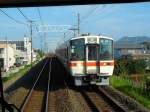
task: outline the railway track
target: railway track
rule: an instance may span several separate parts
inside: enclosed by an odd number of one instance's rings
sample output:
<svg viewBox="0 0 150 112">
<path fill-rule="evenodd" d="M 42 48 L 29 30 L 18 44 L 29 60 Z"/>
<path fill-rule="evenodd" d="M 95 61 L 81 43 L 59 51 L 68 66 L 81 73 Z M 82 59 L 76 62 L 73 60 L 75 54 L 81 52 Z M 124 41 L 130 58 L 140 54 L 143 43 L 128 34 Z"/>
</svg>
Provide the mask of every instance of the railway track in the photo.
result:
<svg viewBox="0 0 150 112">
<path fill-rule="evenodd" d="M 17 106 L 21 111 L 22 112 L 46 112 L 50 111 L 49 112 L 53 111 L 54 112 L 61 111 L 65 112 L 69 112 L 71 111 L 66 111 L 70 107 L 67 105 L 68 101 L 68 89 L 67 89 L 64 81 L 65 79 L 66 73 L 64 69 L 56 57 L 48 57 L 48 58 L 44 60 L 36 70 L 36 73 L 33 69 L 33 72 L 25 76 L 27 76 L 28 77 L 24 77 L 18 82 L 17 80 L 17 84 L 13 85 L 12 92 L 14 92 L 14 94 L 11 94 L 10 98 L 7 99 L 11 99 L 12 103 L 17 104 Z M 29 76 L 33 75 L 32 76 L 32 77 Z M 26 92 L 25 93 L 25 94 L 22 93 Z M 19 87 L 19 91 L 18 89 Z"/>
<path fill-rule="evenodd" d="M 79 88 L 79 90 L 82 96 L 87 103 L 87 104 L 92 112 L 127 112 L 131 111 L 129 110 L 124 106 L 120 104 L 112 98 L 104 91 L 100 88 L 96 87 L 89 87 L 91 88 L 87 87 L 89 88 L 85 87 L 81 87 L 83 88 Z"/>
<path fill-rule="evenodd" d="M 21 77 L 15 82 L 5 90 L 5 100 L 9 102 L 7 103 L 14 104 L 19 108 L 21 107 L 24 100 L 27 95 L 32 87 L 38 75 L 47 59 L 48 58 L 46 58 L 42 60 L 34 66 L 27 72 L 26 73 L 26 74 Z"/>
<path fill-rule="evenodd" d="M 53 65 L 51 69 L 52 70 L 51 72 L 52 76 L 51 74 L 51 79 L 49 89 L 49 94 L 47 94 L 48 98 L 47 96 L 49 102 L 47 106 L 48 107 L 47 110 L 49 112 L 63 112 L 65 110 L 66 104 L 68 99 L 66 98 L 68 97 L 67 94 L 67 90 L 64 80 L 65 80 L 64 77 L 64 70 L 60 64 L 57 58 L 54 57 L 53 60 L 52 65 Z"/>
<path fill-rule="evenodd" d="M 49 89 L 50 79 L 51 67 L 52 57 L 50 60 L 46 61 L 46 62 L 38 76 L 35 82 L 29 92 L 24 101 L 23 105 L 21 107 L 21 111 L 24 112 L 45 112 L 43 111 L 47 112 L 48 108 L 48 99 Z"/>
<path fill-rule="evenodd" d="M 119 105 L 119 101 L 118 101 L 107 92 L 109 91 L 105 91 L 106 88 L 94 86 L 86 87 L 80 87 L 78 88 L 70 85 L 70 80 L 66 80 L 67 73 L 61 65 L 56 57 L 50 57 L 42 63 L 42 66 L 38 68 L 42 70 L 36 74 L 34 80 L 29 79 L 30 77 L 26 80 L 31 80 L 29 86 L 20 86 L 23 87 L 30 88 L 28 93 L 26 97 L 21 106 L 18 106 L 22 112 L 73 112 L 130 112 L 133 110 L 128 109 L 126 104 L 120 103 Z M 22 94 L 18 94 L 18 99 L 22 99 L 19 97 L 21 97 L 24 91 L 20 93 Z M 25 85 L 27 84 L 26 82 Z"/>
</svg>

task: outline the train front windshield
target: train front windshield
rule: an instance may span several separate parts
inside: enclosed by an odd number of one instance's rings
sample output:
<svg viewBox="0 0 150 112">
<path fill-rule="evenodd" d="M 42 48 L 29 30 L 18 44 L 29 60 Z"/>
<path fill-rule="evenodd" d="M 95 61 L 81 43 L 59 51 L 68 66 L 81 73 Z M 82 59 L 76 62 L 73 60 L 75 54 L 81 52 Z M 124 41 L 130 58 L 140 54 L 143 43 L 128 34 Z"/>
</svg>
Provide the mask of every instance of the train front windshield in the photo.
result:
<svg viewBox="0 0 150 112">
<path fill-rule="evenodd" d="M 84 51 L 85 40 L 83 39 L 77 39 L 75 40 L 71 40 L 70 44 L 71 50 L 71 56 L 70 60 L 75 61 L 83 61 L 84 59 L 85 54 Z"/>
<path fill-rule="evenodd" d="M 101 38 L 99 44 L 100 42 L 100 52 L 99 59 L 102 60 L 112 60 L 113 58 L 113 40 Z"/>
<path fill-rule="evenodd" d="M 88 48 L 88 61 L 95 60 L 99 59 L 98 58 L 97 55 L 98 53 L 98 49 L 97 51 L 98 46 L 96 45 L 89 45 Z"/>
</svg>

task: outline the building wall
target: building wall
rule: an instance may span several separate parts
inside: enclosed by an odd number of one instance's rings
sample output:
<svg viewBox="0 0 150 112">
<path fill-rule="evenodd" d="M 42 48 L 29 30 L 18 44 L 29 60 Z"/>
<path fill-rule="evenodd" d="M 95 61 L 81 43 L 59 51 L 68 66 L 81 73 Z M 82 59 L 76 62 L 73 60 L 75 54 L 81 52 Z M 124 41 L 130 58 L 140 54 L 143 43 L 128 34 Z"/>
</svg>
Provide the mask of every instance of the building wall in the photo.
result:
<svg viewBox="0 0 150 112">
<path fill-rule="evenodd" d="M 9 48 L 9 49 L 13 56 L 14 54 L 15 56 L 15 57 L 17 60 L 20 59 L 18 62 L 22 62 L 19 64 L 23 64 L 25 62 L 28 64 L 32 63 L 31 62 L 31 43 L 30 38 L 26 37 L 25 36 L 23 40 L 14 40 L 16 41 L 12 40 L 7 40 L 7 44 L 14 45 L 16 45 L 14 49 L 15 49 L 13 54 L 11 51 L 11 48 Z M 36 55 L 32 50 L 33 54 L 33 61 L 37 60 L 36 59 L 36 56 L 34 55 Z M 6 40 L 2 40 L 4 41 L 0 41 L 0 44 L 6 44 Z M 11 59 L 10 57 L 10 63 L 13 63 L 14 59 Z M 7 62 L 6 59 L 5 62 Z M 7 66 L 6 64 L 5 66 Z"/>
<path fill-rule="evenodd" d="M 17 43 L 15 40 L 15 44 L 16 42 L 18 47 L 16 47 L 16 63 L 19 64 L 27 64 L 31 63 L 31 43 L 29 39 L 30 38 L 25 37 L 23 41 L 19 41 Z"/>
<path fill-rule="evenodd" d="M 150 43 L 148 44 L 147 44 L 143 46 L 144 50 L 144 54 L 150 54 Z"/>
<path fill-rule="evenodd" d="M 10 67 L 14 66 L 15 60 L 15 49 L 14 48 L 9 46 L 8 44 L 7 47 L 5 47 L 1 58 L 5 59 L 4 60 L 4 70 L 8 71 L 10 68 Z"/>
<path fill-rule="evenodd" d="M 142 52 L 142 50 L 140 49 L 121 49 L 119 50 L 121 55 L 127 55 L 132 54 L 130 55 L 135 54 L 141 54 Z"/>
<path fill-rule="evenodd" d="M 31 63 L 31 43 L 29 38 L 24 38 L 24 46 L 26 50 L 26 58 L 24 59 L 28 60 L 28 64 Z"/>
</svg>

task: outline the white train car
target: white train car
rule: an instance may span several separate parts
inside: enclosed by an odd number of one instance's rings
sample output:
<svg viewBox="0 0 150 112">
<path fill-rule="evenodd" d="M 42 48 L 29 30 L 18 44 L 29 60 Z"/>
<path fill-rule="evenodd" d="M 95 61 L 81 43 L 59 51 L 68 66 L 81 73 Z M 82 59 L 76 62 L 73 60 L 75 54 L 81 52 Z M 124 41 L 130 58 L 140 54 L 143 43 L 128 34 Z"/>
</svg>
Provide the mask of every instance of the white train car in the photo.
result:
<svg viewBox="0 0 150 112">
<path fill-rule="evenodd" d="M 98 85 L 109 85 L 109 75 L 110 77 L 113 73 L 114 65 L 114 58 L 113 53 L 114 55 L 113 44 L 113 39 L 108 37 L 102 36 L 79 36 L 81 37 L 76 37 L 69 40 L 63 44 L 59 46 L 56 50 L 56 54 L 58 57 L 63 63 L 67 69 L 68 69 L 72 76 L 74 80 L 75 85 L 78 86 L 93 84 Z"/>
</svg>

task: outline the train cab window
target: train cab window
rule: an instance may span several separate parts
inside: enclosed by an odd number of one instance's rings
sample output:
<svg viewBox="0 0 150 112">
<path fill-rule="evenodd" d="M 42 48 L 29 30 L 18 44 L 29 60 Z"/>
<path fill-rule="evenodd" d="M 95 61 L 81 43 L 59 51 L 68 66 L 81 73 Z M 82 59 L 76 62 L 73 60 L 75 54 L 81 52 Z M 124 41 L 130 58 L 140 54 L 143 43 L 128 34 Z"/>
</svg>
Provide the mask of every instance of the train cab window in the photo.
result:
<svg viewBox="0 0 150 112">
<path fill-rule="evenodd" d="M 112 60 L 113 56 L 113 41 L 109 39 L 100 39 L 100 53 L 99 57 L 100 55 L 99 59 L 102 60 Z"/>
<path fill-rule="evenodd" d="M 97 54 L 98 50 L 97 52 L 97 46 L 93 46 L 91 45 L 89 46 L 88 47 L 88 60 L 97 60 Z"/>
<path fill-rule="evenodd" d="M 70 60 L 74 61 L 79 60 L 84 60 L 84 46 L 85 42 L 84 39 L 77 39 L 75 40 L 71 40 L 71 44 L 70 42 L 71 46 L 71 56 Z"/>
</svg>

